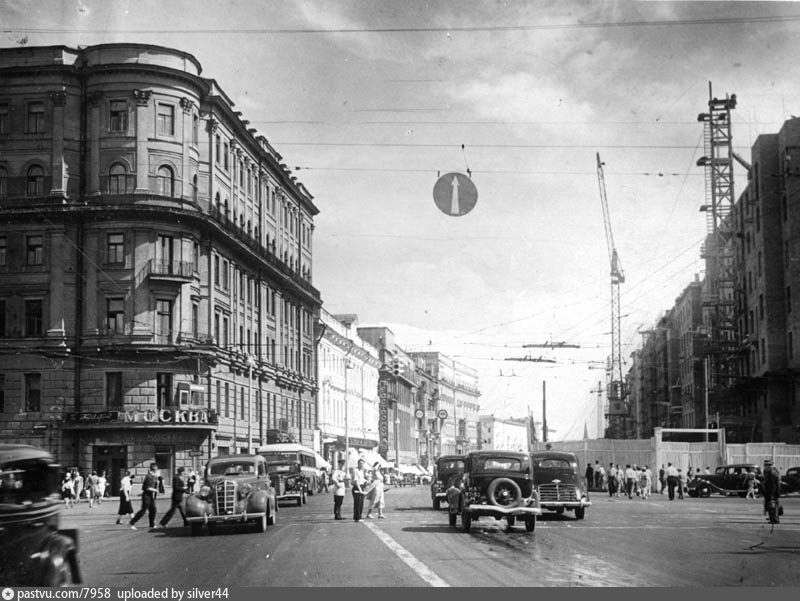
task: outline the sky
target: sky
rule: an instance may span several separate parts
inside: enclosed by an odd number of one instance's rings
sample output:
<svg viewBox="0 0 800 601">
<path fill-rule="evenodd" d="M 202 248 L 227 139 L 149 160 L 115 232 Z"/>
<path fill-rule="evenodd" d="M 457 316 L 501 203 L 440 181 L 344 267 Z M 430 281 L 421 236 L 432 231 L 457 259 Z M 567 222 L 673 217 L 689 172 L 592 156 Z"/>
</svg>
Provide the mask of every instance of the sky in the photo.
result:
<svg viewBox="0 0 800 601">
<path fill-rule="evenodd" d="M 313 280 L 329 313 L 357 313 L 360 325 L 387 325 L 404 351 L 439 351 L 475 369 L 479 373 L 482 412 L 504 417 L 532 415 L 541 422 L 544 396 L 551 441 L 596 437 L 601 428 L 607 363 L 611 350 L 610 266 L 595 158 L 601 155 L 614 242 L 626 280 L 620 287 L 623 370 L 630 368 L 630 354 L 641 345 L 642 331 L 651 328 L 695 277 L 704 277 L 700 249 L 706 231 L 704 173 L 695 163 L 703 153 L 703 129 L 696 116 L 707 110 L 710 90 L 714 97 L 738 96 L 731 123 L 735 151 L 747 159 L 757 135 L 777 132 L 784 121 L 800 111 L 800 3 L 767 2 L 439 1 L 70 0 L 0 0 L 0 47 L 136 42 L 179 48 L 197 57 L 206 77 L 215 79 L 258 133 L 265 136 L 312 195 L 320 213 L 315 219 Z M 445 215 L 432 199 L 435 182 L 447 173 L 468 174 L 478 193 L 476 206 L 464 216 Z M 747 174 L 735 165 L 735 196 L 742 192 Z M 522 346 L 561 344 L 560 348 Z"/>
</svg>

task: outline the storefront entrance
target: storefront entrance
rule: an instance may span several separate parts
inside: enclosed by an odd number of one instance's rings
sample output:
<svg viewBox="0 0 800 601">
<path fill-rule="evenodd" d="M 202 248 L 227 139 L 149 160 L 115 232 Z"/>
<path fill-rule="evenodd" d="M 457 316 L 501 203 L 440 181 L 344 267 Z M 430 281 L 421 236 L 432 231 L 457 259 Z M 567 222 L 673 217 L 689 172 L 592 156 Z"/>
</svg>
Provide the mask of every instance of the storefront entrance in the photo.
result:
<svg viewBox="0 0 800 601">
<path fill-rule="evenodd" d="M 92 468 L 98 475 L 104 471 L 107 479 L 107 490 L 109 495 L 115 496 L 119 495 L 120 481 L 124 471 L 128 467 L 127 460 L 127 447 L 123 445 L 94 445 L 92 455 Z"/>
</svg>

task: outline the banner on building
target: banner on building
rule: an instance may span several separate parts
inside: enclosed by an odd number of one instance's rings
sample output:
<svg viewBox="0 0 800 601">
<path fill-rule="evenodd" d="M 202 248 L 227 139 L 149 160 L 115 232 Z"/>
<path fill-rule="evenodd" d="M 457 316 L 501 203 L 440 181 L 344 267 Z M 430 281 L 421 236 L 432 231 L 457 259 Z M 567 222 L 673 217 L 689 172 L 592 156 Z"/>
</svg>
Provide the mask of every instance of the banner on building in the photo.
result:
<svg viewBox="0 0 800 601">
<path fill-rule="evenodd" d="M 378 385 L 379 403 L 379 429 L 379 439 L 378 452 L 383 459 L 387 459 L 389 447 L 389 432 L 388 423 L 389 419 L 388 412 L 388 404 L 387 387 L 385 381 L 379 381 Z"/>
</svg>

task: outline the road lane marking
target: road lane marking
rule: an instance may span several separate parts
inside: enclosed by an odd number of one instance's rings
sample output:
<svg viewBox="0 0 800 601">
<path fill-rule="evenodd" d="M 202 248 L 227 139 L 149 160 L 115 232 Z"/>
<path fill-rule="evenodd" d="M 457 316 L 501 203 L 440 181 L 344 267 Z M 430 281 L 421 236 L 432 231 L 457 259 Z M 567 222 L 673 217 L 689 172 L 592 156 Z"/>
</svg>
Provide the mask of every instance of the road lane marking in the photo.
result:
<svg viewBox="0 0 800 601">
<path fill-rule="evenodd" d="M 448 587 L 451 586 L 398 543 L 390 536 L 382 530 L 368 521 L 364 521 L 363 523 L 393 552 L 419 576 L 430 585 L 434 587 Z"/>
</svg>

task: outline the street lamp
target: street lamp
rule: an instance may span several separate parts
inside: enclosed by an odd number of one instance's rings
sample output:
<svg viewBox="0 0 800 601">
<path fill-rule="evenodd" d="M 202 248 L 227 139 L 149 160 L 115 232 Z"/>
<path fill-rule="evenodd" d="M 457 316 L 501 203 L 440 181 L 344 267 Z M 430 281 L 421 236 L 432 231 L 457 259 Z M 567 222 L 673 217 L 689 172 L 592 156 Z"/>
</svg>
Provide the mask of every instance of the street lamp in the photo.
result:
<svg viewBox="0 0 800 601">
<path fill-rule="evenodd" d="M 248 443 L 248 453 L 252 453 L 252 422 L 253 418 L 252 403 L 252 376 L 253 368 L 255 364 L 255 360 L 253 356 L 248 354 L 247 358 L 248 372 L 248 433 L 247 437 Z"/>
<path fill-rule="evenodd" d="M 346 478 L 350 478 L 349 463 L 349 405 L 348 382 L 348 370 L 352 369 L 352 366 L 349 360 L 349 352 L 345 354 L 344 375 L 344 406 L 345 452 L 345 470 Z"/>
</svg>

